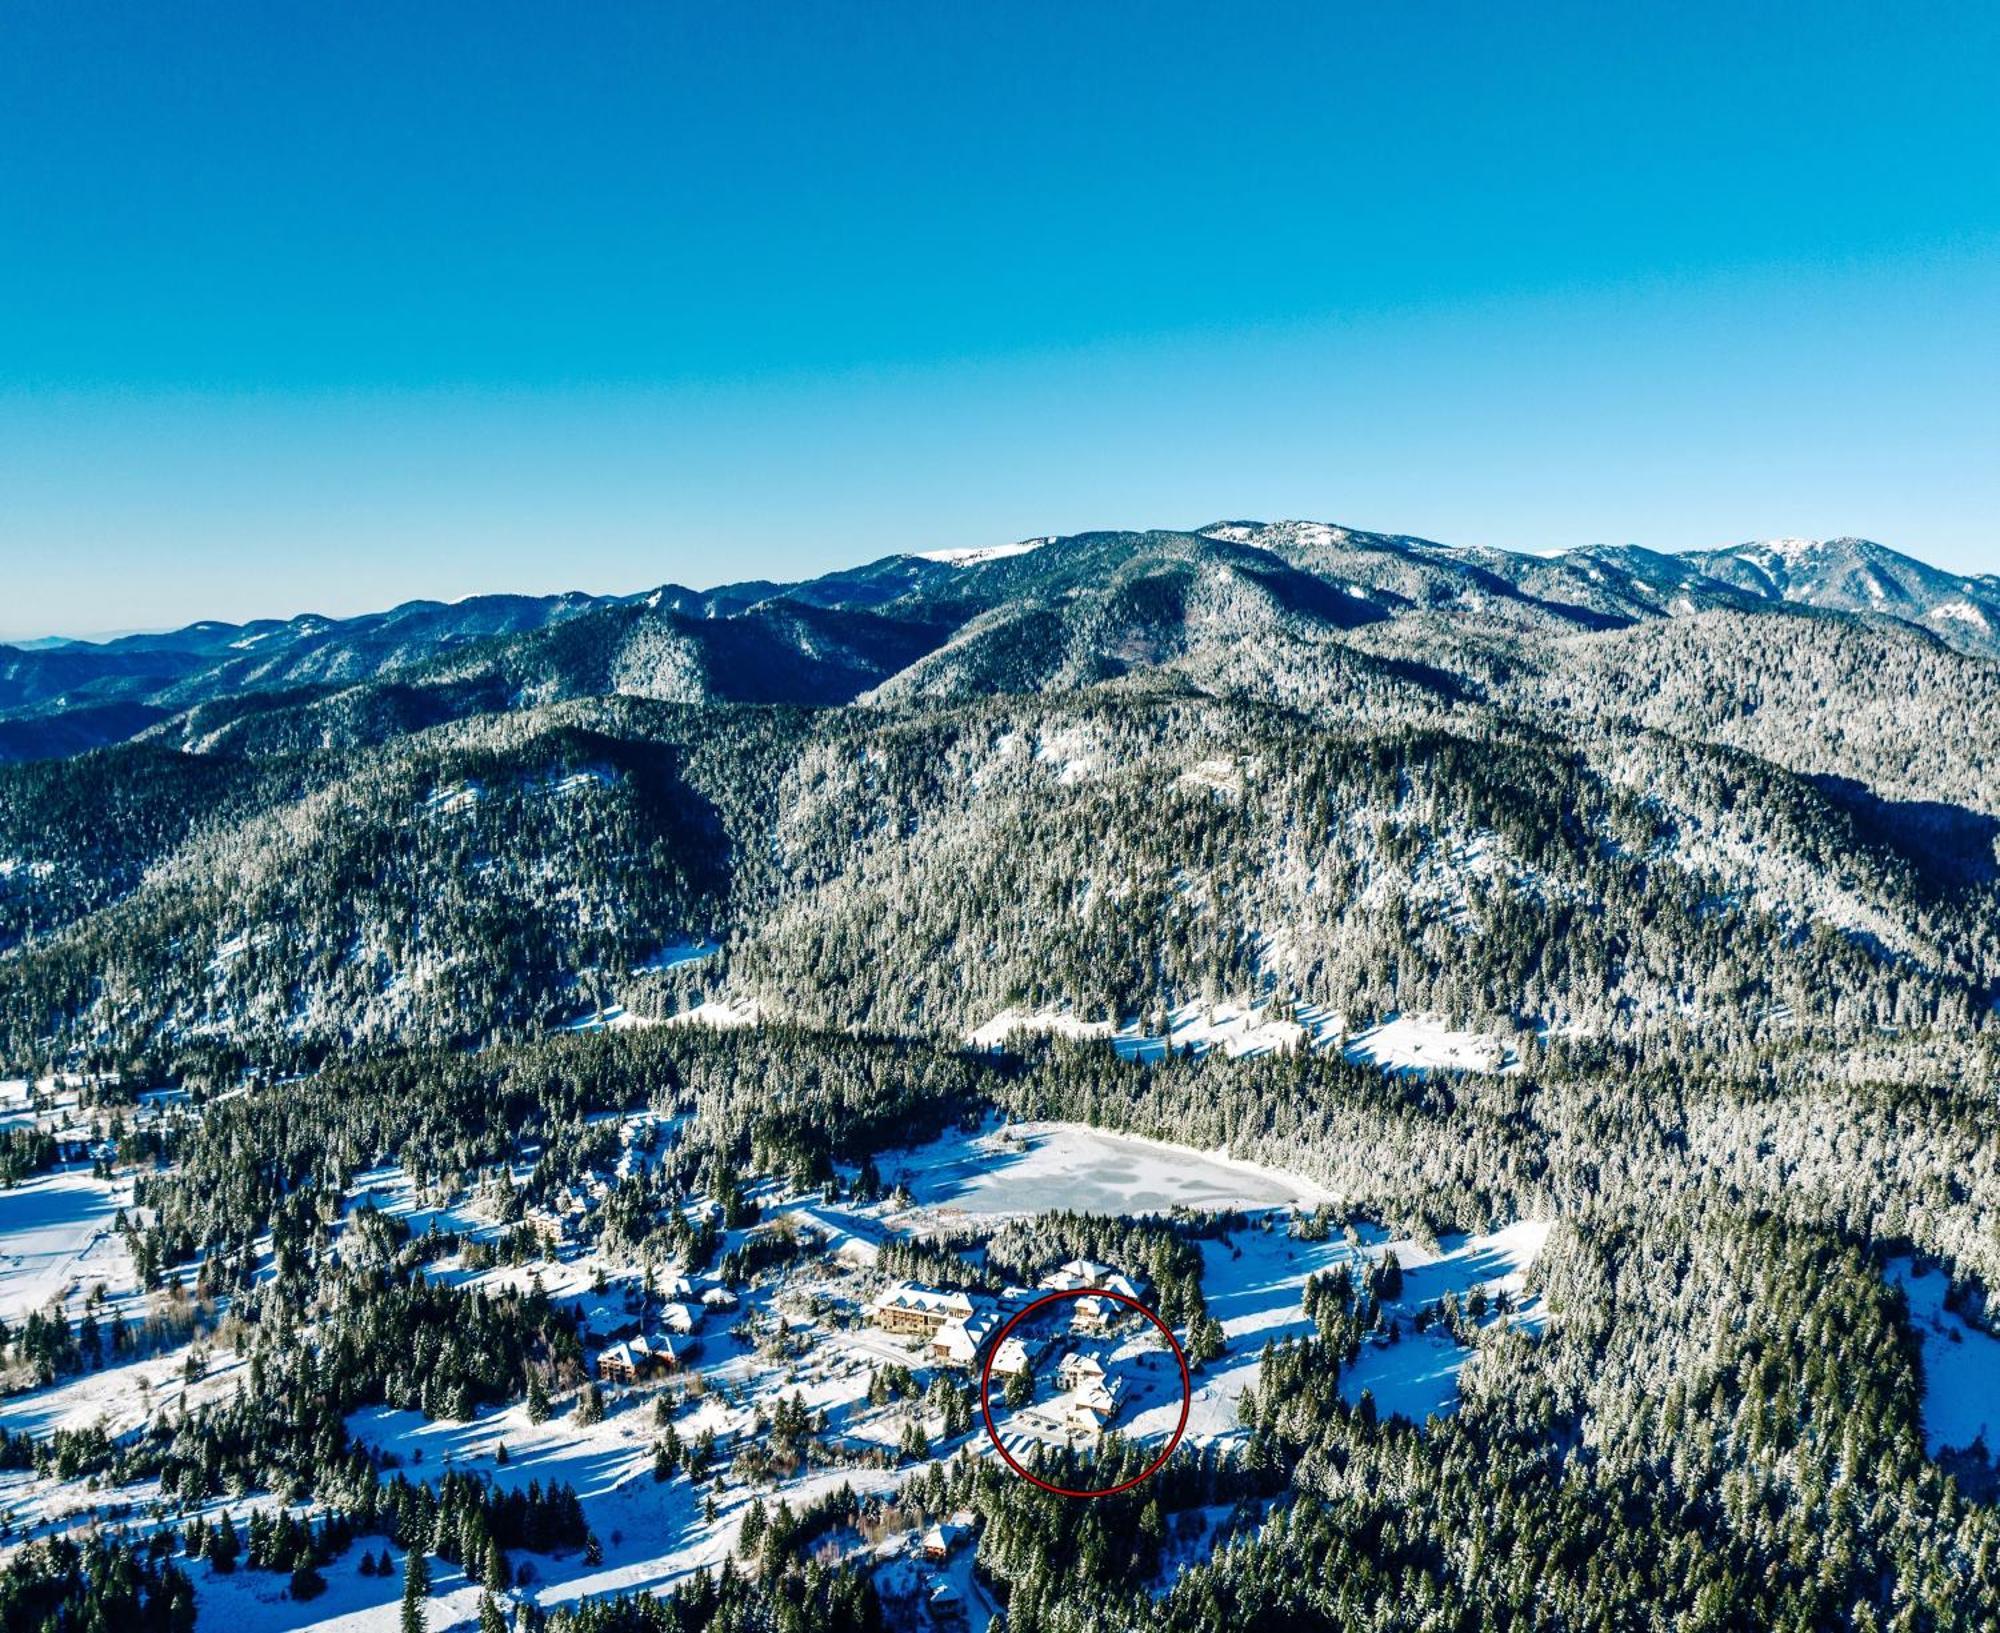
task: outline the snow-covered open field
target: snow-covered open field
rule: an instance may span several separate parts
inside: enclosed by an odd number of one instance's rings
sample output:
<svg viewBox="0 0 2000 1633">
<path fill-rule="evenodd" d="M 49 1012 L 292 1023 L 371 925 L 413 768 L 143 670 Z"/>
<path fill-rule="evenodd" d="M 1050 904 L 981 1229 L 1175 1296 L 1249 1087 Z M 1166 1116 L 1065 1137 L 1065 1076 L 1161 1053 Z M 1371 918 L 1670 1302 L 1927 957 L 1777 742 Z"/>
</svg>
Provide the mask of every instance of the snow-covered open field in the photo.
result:
<svg viewBox="0 0 2000 1633">
<path fill-rule="evenodd" d="M 1416 1422 L 1456 1410 L 1461 1378 L 1474 1356 L 1436 1325 L 1419 1335 L 1403 1320 L 1401 1338 L 1385 1345 L 1366 1344 L 1354 1364 L 1343 1371 L 1340 1388 L 1345 1399 L 1357 1404 L 1364 1390 L 1372 1395 L 1379 1416 L 1401 1416 Z M 1462 1301 L 1475 1285 L 1519 1299 L 1527 1272 L 1546 1240 L 1551 1225 L 1541 1221 L 1522 1221 L 1487 1236 L 1448 1239 L 1441 1254 L 1429 1255 L 1413 1243 L 1394 1244 L 1404 1271 L 1404 1290 L 1393 1311 L 1398 1314 L 1433 1304 L 1450 1294 Z M 1531 1334 L 1542 1331 L 1547 1314 L 1536 1302 L 1518 1308 L 1504 1319 Z M 1489 1327 L 1502 1318 L 1488 1317 Z"/>
<path fill-rule="evenodd" d="M 113 1226 L 118 1209 L 130 1201 L 130 1186 L 96 1179 L 87 1170 L 74 1168 L 35 1176 L 11 1189 L 0 1189 L 0 1318 L 12 1324 L 77 1283 L 87 1288 L 102 1280 L 118 1291 L 130 1279 L 130 1256 Z"/>
<path fill-rule="evenodd" d="M 1075 1124 L 1027 1123 L 970 1137 L 954 1133 L 919 1149 L 880 1157 L 877 1164 L 888 1183 L 904 1182 L 920 1205 L 982 1217 L 1067 1210 L 1113 1214 L 1164 1212 L 1177 1205 L 1205 1211 L 1331 1201 L 1330 1193 L 1305 1178 L 1223 1156 L 1106 1132 Z"/>
<path fill-rule="evenodd" d="M 1397 1014 L 1350 1038 L 1343 1049 L 1349 1061 L 1377 1065 L 1390 1070 L 1426 1071 L 1435 1070 L 1498 1072 L 1519 1070 L 1520 1062 L 1516 1052 L 1495 1035 L 1453 1029 L 1439 1017 Z"/>
<path fill-rule="evenodd" d="M 1421 1336 L 1408 1333 L 1410 1314 L 1450 1293 L 1463 1298 L 1475 1285 L 1516 1296 L 1551 1227 L 1546 1222 L 1524 1221 L 1486 1236 L 1449 1239 L 1435 1255 L 1413 1242 L 1366 1234 L 1358 1246 L 1339 1240 L 1301 1241 L 1278 1229 L 1243 1231 L 1226 1242 L 1204 1242 L 1203 1288 L 1209 1312 L 1224 1325 L 1227 1354 L 1197 1377 L 1187 1435 L 1196 1441 L 1226 1439 L 1238 1435 L 1237 1402 L 1256 1381 L 1262 1345 L 1307 1338 L 1313 1331 L 1300 1303 L 1307 1278 L 1351 1263 L 1357 1276 L 1392 1249 L 1405 1270 L 1403 1295 L 1384 1309 L 1406 1329 L 1402 1342 L 1378 1348 L 1367 1344 L 1355 1364 L 1342 1372 L 1341 1393 L 1352 1403 L 1371 1391 L 1380 1416 L 1403 1415 L 1415 1422 L 1456 1409 L 1459 1380 L 1475 1355 L 1435 1329 Z M 1540 1331 L 1545 1318 L 1538 1306 L 1528 1305 L 1506 1318 L 1529 1331 Z M 1142 1435 L 1158 1425 L 1140 1418 L 1133 1428 Z"/>
</svg>

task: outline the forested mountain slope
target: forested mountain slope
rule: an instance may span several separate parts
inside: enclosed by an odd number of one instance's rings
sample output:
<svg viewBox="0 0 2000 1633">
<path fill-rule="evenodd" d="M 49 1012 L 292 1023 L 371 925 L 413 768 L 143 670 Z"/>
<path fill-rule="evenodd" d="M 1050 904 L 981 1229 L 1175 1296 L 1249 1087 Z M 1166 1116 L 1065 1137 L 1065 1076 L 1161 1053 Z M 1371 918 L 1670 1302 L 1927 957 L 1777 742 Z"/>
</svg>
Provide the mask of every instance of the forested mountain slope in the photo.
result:
<svg viewBox="0 0 2000 1633">
<path fill-rule="evenodd" d="M 375 620 L 186 632 L 117 657 L 222 663 L 167 686 L 213 691 L 127 746 L 0 775 L 0 1036 L 14 1055 L 284 1049 L 312 1058 L 355 1045 L 525 1036 L 612 1003 L 651 1016 L 709 996 L 808 1021 L 957 1037 L 1007 1008 L 1123 1023 L 1189 1003 L 1306 1006 L 1357 1026 L 1398 1010 L 1438 1011 L 1525 1048 L 1560 1034 L 1719 1050 L 1783 1029 L 1819 1037 L 1984 1025 L 1996 982 L 1994 841 L 2000 821 L 2000 668 L 1902 624 L 1770 605 L 1680 559 L 1598 551 L 1547 562 L 1310 524 L 1225 523 L 1191 533 L 1087 534 L 954 561 L 902 557 L 798 587 L 413 606 Z M 665 975 L 635 974 L 658 949 L 711 937 L 723 950 Z M 241 664 L 269 641 L 288 649 L 282 687 L 247 685 Z"/>
</svg>

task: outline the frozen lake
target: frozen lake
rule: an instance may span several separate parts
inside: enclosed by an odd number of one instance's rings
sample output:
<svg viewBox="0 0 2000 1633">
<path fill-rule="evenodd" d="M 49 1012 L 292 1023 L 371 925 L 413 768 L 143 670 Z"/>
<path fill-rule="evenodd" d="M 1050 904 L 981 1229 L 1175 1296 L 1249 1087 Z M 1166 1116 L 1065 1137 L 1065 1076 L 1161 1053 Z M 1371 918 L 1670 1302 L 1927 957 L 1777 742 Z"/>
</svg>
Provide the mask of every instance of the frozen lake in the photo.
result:
<svg viewBox="0 0 2000 1633">
<path fill-rule="evenodd" d="M 1106 1133 L 1079 1124 L 1016 1124 L 1006 1136 L 994 1130 L 975 1136 L 953 1135 L 918 1149 L 879 1160 L 885 1180 L 905 1182 L 919 1205 L 951 1208 L 984 1216 L 1066 1210 L 1106 1214 L 1164 1212 L 1177 1205 L 1198 1209 L 1251 1208 L 1328 1200 L 1331 1193 L 1301 1177 L 1188 1149 Z"/>
</svg>

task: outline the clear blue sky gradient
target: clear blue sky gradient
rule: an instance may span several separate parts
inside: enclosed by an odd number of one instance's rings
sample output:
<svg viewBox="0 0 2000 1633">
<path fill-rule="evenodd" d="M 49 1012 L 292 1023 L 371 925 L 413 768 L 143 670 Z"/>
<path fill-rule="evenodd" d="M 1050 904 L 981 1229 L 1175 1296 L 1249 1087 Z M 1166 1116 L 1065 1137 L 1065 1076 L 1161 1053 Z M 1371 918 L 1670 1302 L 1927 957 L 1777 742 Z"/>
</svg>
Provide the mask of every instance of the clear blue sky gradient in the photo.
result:
<svg viewBox="0 0 2000 1633">
<path fill-rule="evenodd" d="M 380 606 L 411 596 L 798 576 L 875 555 L 1082 529 L 1296 515 L 1527 550 L 1618 540 L 1679 549 L 1772 534 L 1861 533 L 1960 570 L 2000 566 L 2000 7 L 1709 4 L 1655 7 L 796 4 L 603 6 L 15 1 L 0 12 L 0 635 L 73 632 Z"/>
</svg>

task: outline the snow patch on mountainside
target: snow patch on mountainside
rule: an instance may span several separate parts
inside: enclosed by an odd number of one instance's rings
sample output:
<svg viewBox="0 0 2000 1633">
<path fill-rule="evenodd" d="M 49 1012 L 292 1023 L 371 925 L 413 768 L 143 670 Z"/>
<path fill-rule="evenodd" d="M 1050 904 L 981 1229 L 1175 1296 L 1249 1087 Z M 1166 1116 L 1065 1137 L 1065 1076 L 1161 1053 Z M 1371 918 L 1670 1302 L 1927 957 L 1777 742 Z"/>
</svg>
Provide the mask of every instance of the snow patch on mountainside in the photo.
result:
<svg viewBox="0 0 2000 1633">
<path fill-rule="evenodd" d="M 1097 759 L 1090 751 L 1095 741 L 1081 729 L 1052 731 L 1038 736 L 1033 757 L 1037 763 L 1056 768 L 1059 782 L 1070 783 L 1088 776 L 1096 767 Z"/>
<path fill-rule="evenodd" d="M 474 779 L 434 790 L 423 802 L 422 808 L 426 813 L 438 815 L 458 814 L 475 809 L 485 797 L 485 787 Z"/>
<path fill-rule="evenodd" d="M 1263 1009 L 1231 1002 L 1214 1004 L 1186 1003 L 1168 1012 L 1166 1031 L 1147 1033 L 1135 1021 L 1123 1027 L 1113 1039 L 1113 1047 L 1125 1060 L 1156 1061 L 1171 1053 L 1199 1057 L 1219 1048 L 1229 1058 L 1255 1057 L 1296 1050 L 1311 1040 L 1311 1034 L 1297 1022 L 1273 1016 Z"/>
<path fill-rule="evenodd" d="M 756 1025 L 763 1019 L 762 1005 L 751 999 L 708 1000 L 691 1009 L 666 1018 L 660 1024 L 672 1026 L 697 1025 L 729 1030 Z M 629 1024 L 646 1024 L 636 1020 Z"/>
<path fill-rule="evenodd" d="M 988 1127 L 974 1134 L 956 1130 L 932 1142 L 877 1160 L 886 1184 L 906 1186 L 919 1210 L 994 1218 L 1067 1209 L 1109 1214 L 1164 1213 L 1176 1205 L 1199 1208 L 1317 1205 L 1333 1200 L 1333 1192 L 1305 1177 L 1229 1155 L 1071 1123 L 1031 1122 Z"/>
<path fill-rule="evenodd" d="M 1230 522 L 1216 524 L 1199 530 L 1199 536 L 1224 542 L 1265 546 L 1280 544 L 1302 547 L 1332 548 L 1346 543 L 1353 537 L 1348 529 L 1329 523 L 1296 520 L 1271 523 Z"/>
<path fill-rule="evenodd" d="M 1346 1059 L 1390 1071 L 1511 1073 L 1522 1069 L 1518 1051 L 1497 1034 L 1453 1029 L 1444 1017 L 1395 1013 L 1348 1037 L 1343 1016 L 1318 1005 L 1259 1006 L 1237 1001 L 1184 1003 L 1167 1012 L 1163 1029 L 1131 1018 L 1114 1027 L 1109 1020 L 1087 1021 L 1061 1010 L 1026 1012 L 1008 1008 L 969 1033 L 968 1042 L 978 1049 L 997 1050 L 1017 1036 L 1059 1036 L 1078 1041 L 1107 1041 L 1122 1059 L 1147 1064 L 1175 1055 L 1198 1058 L 1218 1049 L 1228 1058 L 1254 1058 L 1306 1048 L 1321 1050 L 1339 1044 Z"/>
<path fill-rule="evenodd" d="M 1027 554 L 1054 541 L 1054 535 L 1008 544 L 969 548 L 936 550 L 916 553 L 919 559 L 960 567 L 968 567 Z"/>
<path fill-rule="evenodd" d="M 1963 623 L 1983 631 L 1991 631 L 1992 625 L 1986 614 L 1970 602 L 1963 600 L 1954 600 L 1939 604 L 1926 614 L 1927 618 Z"/>
<path fill-rule="evenodd" d="M 1214 1005 L 1192 1002 L 1177 1006 L 1166 1014 L 1164 1030 L 1147 1028 L 1135 1018 L 1115 1026 L 1108 1020 L 1084 1021 L 1065 1011 L 1022 1012 L 1009 1008 L 972 1031 L 967 1040 L 980 1049 L 998 1049 L 1016 1035 L 1059 1036 L 1079 1041 L 1108 1041 L 1122 1059 L 1150 1063 L 1174 1054 L 1199 1057 L 1219 1048 L 1229 1058 L 1253 1057 L 1297 1049 L 1315 1036 L 1303 1025 L 1268 1014 L 1261 1008 L 1229 1002 Z M 1328 1017 L 1336 1031 L 1339 1017 Z"/>
<path fill-rule="evenodd" d="M 1182 772 L 1177 780 L 1181 785 L 1205 788 L 1228 796 L 1240 796 L 1243 790 L 1243 775 L 1234 759 L 1217 758 L 1201 761 Z"/>
<path fill-rule="evenodd" d="M 1794 567 L 1809 561 L 1822 550 L 1822 541 L 1798 537 L 1787 537 L 1760 541 L 1741 547 L 1735 553 L 1741 558 L 1768 569 L 1774 560 L 1788 567 Z"/>
<path fill-rule="evenodd" d="M 1065 1012 L 1047 1011 L 1027 1013 L 1009 1007 L 969 1033 L 968 1040 L 975 1047 L 989 1050 L 998 1049 L 1016 1035 L 1060 1036 L 1078 1040 L 1102 1039 L 1112 1036 L 1114 1029 L 1110 1021 L 1085 1021 Z"/>
<path fill-rule="evenodd" d="M 575 1033 L 634 1030 L 662 1024 L 659 1020 L 630 1013 L 624 1006 L 614 1004 L 593 1011 L 566 1024 L 565 1030 Z"/>
<path fill-rule="evenodd" d="M 1343 1052 L 1349 1061 L 1402 1071 L 1468 1071 L 1486 1073 L 1510 1073 L 1522 1069 L 1517 1051 L 1493 1034 L 1453 1030 L 1442 1017 L 1399 1013 L 1350 1038 Z"/>
<path fill-rule="evenodd" d="M 218 941 L 216 948 L 209 961 L 208 968 L 212 973 L 220 972 L 253 950 L 274 944 L 278 939 L 278 929 L 267 924 L 241 930 Z"/>
</svg>

